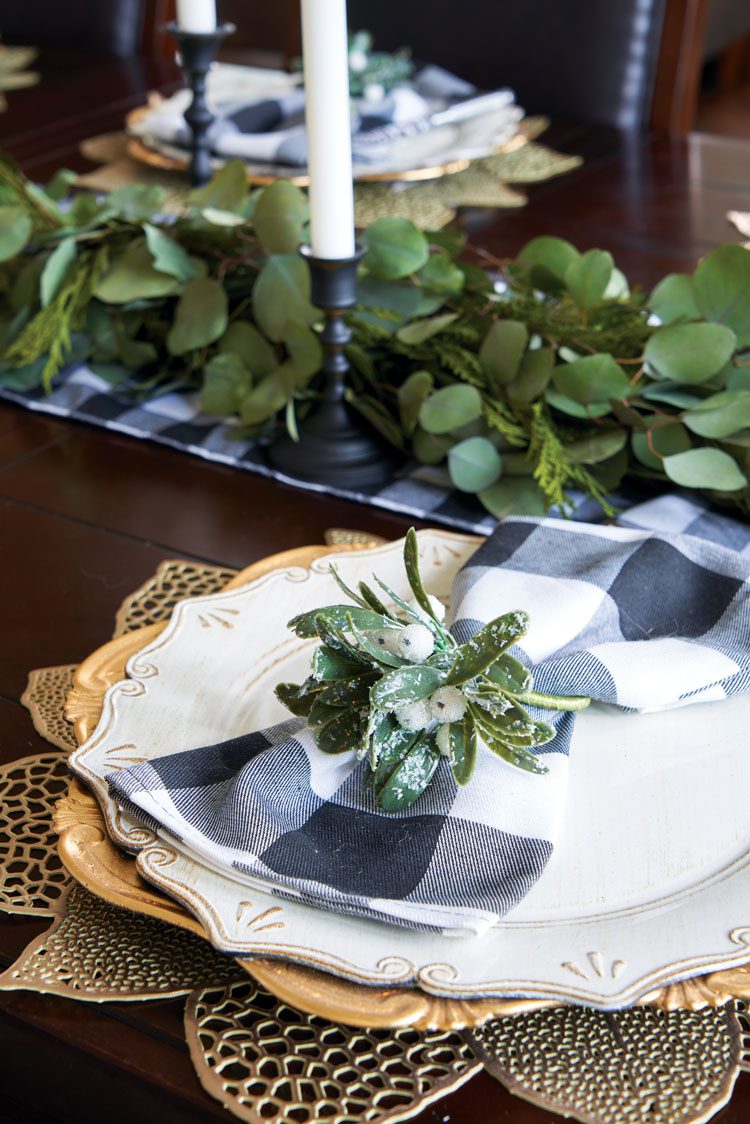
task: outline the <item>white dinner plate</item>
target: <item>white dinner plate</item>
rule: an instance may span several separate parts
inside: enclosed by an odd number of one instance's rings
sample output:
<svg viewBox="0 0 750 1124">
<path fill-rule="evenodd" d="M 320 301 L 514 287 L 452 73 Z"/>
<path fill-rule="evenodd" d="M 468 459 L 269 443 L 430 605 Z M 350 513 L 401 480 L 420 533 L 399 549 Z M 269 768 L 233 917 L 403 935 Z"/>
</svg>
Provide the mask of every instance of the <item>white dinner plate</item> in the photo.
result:
<svg viewBox="0 0 750 1124">
<path fill-rule="evenodd" d="M 584 1003 L 608 1010 L 624 1006 L 668 982 L 750 961 L 750 756 L 745 749 L 750 706 L 748 696 L 641 716 L 598 704 L 578 716 L 571 748 L 570 782 L 563 834 L 543 875 L 525 899 L 485 936 L 456 938 L 418 933 L 328 912 L 274 897 L 265 887 L 249 886 L 208 870 L 126 818 L 109 798 L 105 776 L 136 762 L 217 742 L 269 724 L 287 715 L 272 693 L 276 683 L 305 678 L 313 642 L 296 639 L 285 627 L 292 615 L 341 598 L 328 571 L 332 558 L 350 586 L 375 571 L 400 593 L 407 593 L 400 542 L 365 550 L 322 557 L 306 568 L 280 569 L 240 588 L 180 603 L 163 633 L 129 661 L 128 678 L 108 690 L 99 724 L 91 738 L 72 755 L 71 766 L 97 793 L 114 840 L 137 854 L 142 875 L 179 900 L 200 919 L 217 948 L 242 956 L 278 957 L 303 963 L 365 984 L 418 986 L 432 994 L 457 997 L 520 996 Z M 429 591 L 446 600 L 455 572 L 477 547 L 477 539 L 432 529 L 419 534 L 421 565 Z"/>
</svg>

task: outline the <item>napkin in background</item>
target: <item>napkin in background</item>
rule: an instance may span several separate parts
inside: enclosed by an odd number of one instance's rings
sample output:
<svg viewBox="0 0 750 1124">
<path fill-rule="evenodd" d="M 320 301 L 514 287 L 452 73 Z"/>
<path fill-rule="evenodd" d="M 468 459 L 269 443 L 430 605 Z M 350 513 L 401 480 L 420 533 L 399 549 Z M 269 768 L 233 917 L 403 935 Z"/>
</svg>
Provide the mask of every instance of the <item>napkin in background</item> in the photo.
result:
<svg viewBox="0 0 750 1124">
<path fill-rule="evenodd" d="M 496 130 L 500 138 L 513 131 L 523 112 L 514 103 L 513 91 L 503 90 L 478 96 L 475 87 L 438 66 L 422 67 L 408 85 L 397 86 L 382 98 L 361 98 L 352 100 L 352 149 L 355 164 L 379 164 L 392 158 L 398 162 L 405 157 L 410 142 L 421 136 L 424 147 L 429 133 L 429 146 L 460 140 L 465 147 L 486 151 L 486 137 Z M 274 163 L 292 167 L 305 167 L 308 158 L 304 116 L 304 91 L 300 85 L 280 85 L 272 78 L 269 92 L 263 97 L 259 88 L 236 92 L 225 80 L 210 99 L 217 119 L 208 134 L 213 154 L 224 159 L 239 158 L 253 162 Z M 189 148 L 192 136 L 183 116 L 186 105 L 183 90 L 178 95 L 157 104 L 131 128 L 136 134 L 182 148 Z"/>
<path fill-rule="evenodd" d="M 422 930 L 479 935 L 517 904 L 541 875 L 558 836 L 564 809 L 573 714 L 544 712 L 557 728 L 555 740 L 536 750 L 550 770 L 542 776 L 521 772 L 480 746 L 474 777 L 466 787 L 457 787 L 446 763 L 441 762 L 430 786 L 410 809 L 395 815 L 380 812 L 356 754 L 321 754 L 304 722 L 297 719 L 217 745 L 173 754 L 109 776 L 112 793 L 131 814 L 200 862 L 231 877 L 319 907 Z M 702 510 L 681 497 L 667 496 L 628 511 L 619 526 L 602 526 L 558 519 L 507 518 L 458 573 L 453 587 L 454 633 L 462 642 L 497 615 L 517 607 L 528 610 L 532 624 L 517 655 L 534 667 L 535 687 L 546 692 L 583 694 L 628 709 L 660 709 L 727 697 L 750 689 L 750 530 L 730 519 Z"/>
</svg>

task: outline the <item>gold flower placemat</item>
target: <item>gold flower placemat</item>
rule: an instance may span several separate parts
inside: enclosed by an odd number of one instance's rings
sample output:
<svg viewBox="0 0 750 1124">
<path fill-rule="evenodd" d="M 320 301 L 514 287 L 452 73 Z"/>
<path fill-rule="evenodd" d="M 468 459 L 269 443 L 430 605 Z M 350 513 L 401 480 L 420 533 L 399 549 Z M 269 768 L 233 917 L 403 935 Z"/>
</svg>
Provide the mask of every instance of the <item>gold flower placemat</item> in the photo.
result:
<svg viewBox="0 0 750 1124">
<path fill-rule="evenodd" d="M 522 121 L 522 131 L 503 151 L 489 157 L 472 161 L 464 170 L 435 179 L 410 183 L 356 183 L 355 188 L 355 221 L 361 228 L 386 215 L 408 218 L 424 229 L 440 229 L 455 218 L 457 208 L 461 206 L 503 208 L 523 206 L 528 200 L 524 192 L 507 185 L 535 183 L 568 173 L 582 164 L 581 157 L 563 155 L 533 141 L 549 124 L 547 118 L 535 117 Z M 137 182 L 162 186 L 167 191 L 167 209 L 178 211 L 185 207 L 190 189 L 182 173 L 150 167 L 128 154 L 126 133 L 117 132 L 91 138 L 80 145 L 82 154 L 101 167 L 77 177 L 76 185 L 89 190 L 108 191 Z"/>
</svg>

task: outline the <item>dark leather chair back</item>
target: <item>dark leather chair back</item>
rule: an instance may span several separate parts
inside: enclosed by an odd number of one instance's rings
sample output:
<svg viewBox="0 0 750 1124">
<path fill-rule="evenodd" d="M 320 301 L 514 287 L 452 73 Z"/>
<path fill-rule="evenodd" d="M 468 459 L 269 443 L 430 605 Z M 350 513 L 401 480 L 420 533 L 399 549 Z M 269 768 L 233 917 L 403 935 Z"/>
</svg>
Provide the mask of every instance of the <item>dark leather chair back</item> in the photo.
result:
<svg viewBox="0 0 750 1124">
<path fill-rule="evenodd" d="M 376 47 L 389 50 L 408 44 L 417 58 L 439 63 L 486 89 L 507 85 L 515 90 L 519 102 L 529 112 L 596 121 L 627 128 L 643 124 L 648 117 L 666 0 L 348 0 L 349 27 L 373 31 Z"/>
<path fill-rule="evenodd" d="M 128 57 L 139 53 L 143 27 L 143 0 L 0 0 L 0 33 L 4 41 L 10 43 L 24 43 L 29 45 L 84 48 L 118 57 Z"/>
</svg>

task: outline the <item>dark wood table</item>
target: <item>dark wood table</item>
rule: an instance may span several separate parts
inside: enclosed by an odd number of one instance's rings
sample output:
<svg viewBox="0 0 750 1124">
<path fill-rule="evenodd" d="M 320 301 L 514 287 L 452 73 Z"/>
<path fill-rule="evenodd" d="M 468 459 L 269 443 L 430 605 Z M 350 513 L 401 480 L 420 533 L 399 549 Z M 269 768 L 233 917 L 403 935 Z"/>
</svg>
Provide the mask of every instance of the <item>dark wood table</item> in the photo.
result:
<svg viewBox="0 0 750 1124">
<path fill-rule="evenodd" d="M 330 526 L 361 528 L 394 538 L 405 532 L 407 520 L 385 512 L 303 491 L 131 439 L 2 405 L 0 409 L 0 536 L 3 564 L 0 663 L 0 761 L 8 761 L 45 749 L 19 702 L 29 669 L 78 661 L 110 637 L 114 613 L 123 597 L 150 576 L 162 559 L 179 557 L 241 567 L 272 552 L 319 541 Z M 718 241 L 738 239 L 723 217 L 728 209 L 750 210 L 750 145 L 703 136 L 677 140 L 647 135 L 623 136 L 604 128 L 558 123 L 548 134 L 550 143 L 586 158 L 580 171 L 532 189 L 530 205 L 519 211 L 468 212 L 463 219 L 475 242 L 502 256 L 516 251 L 530 237 L 544 232 L 565 236 L 583 248 L 606 246 L 629 278 L 649 286 L 668 271 L 688 269 Z M 23 993 L 0 994 L 0 1122 L 98 1124 L 227 1121 L 226 1113 L 200 1089 L 183 1043 L 180 1001 L 93 1005 Z M 0 141 L 40 181 L 61 165 L 85 169 L 76 147 L 87 136 L 120 127 L 125 111 L 143 102 L 148 88 L 173 89 L 180 79 L 175 67 L 165 62 L 116 62 L 73 55 L 42 58 L 43 83 L 35 89 L 10 93 L 10 110 L 0 117 Z M 420 1116 L 425 1121 L 549 1124 L 551 1115 L 511 1096 L 483 1074 Z M 7 966 L 46 924 L 2 917 L 0 921 L 0 963 Z M 750 1078 L 741 1075 L 731 1105 L 715 1118 L 725 1124 L 743 1124 L 750 1116 Z"/>
</svg>

